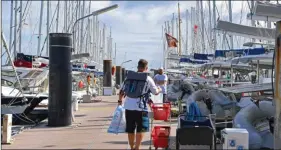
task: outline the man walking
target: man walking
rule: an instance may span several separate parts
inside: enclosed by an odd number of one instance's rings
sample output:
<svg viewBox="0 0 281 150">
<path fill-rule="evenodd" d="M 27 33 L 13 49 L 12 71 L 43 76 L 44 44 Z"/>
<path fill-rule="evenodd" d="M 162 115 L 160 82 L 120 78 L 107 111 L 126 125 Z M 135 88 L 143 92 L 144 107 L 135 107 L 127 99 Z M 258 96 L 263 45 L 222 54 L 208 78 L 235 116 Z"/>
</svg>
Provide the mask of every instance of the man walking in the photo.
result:
<svg viewBox="0 0 281 150">
<path fill-rule="evenodd" d="M 154 76 L 154 80 L 158 86 L 159 85 L 161 87 L 163 95 L 163 102 L 164 104 L 167 100 L 167 86 L 168 78 L 166 74 L 164 74 L 164 69 L 162 68 L 160 68 L 158 72 L 160 73 Z"/>
<path fill-rule="evenodd" d="M 119 94 L 119 98 L 118 102 L 120 106 L 125 96 L 124 109 L 125 107 L 126 125 L 126 132 L 128 133 L 128 137 L 130 148 L 135 150 L 139 150 L 143 136 L 143 132 L 149 132 L 149 125 L 148 110 L 146 105 L 149 99 L 150 92 L 156 95 L 161 92 L 161 88 L 156 86 L 152 78 L 146 73 L 148 68 L 148 63 L 145 59 L 140 59 L 138 63 L 137 72 L 129 71 L 123 84 Z M 136 144 L 134 142 L 136 136 Z M 136 134 L 134 133 L 136 129 Z"/>
</svg>

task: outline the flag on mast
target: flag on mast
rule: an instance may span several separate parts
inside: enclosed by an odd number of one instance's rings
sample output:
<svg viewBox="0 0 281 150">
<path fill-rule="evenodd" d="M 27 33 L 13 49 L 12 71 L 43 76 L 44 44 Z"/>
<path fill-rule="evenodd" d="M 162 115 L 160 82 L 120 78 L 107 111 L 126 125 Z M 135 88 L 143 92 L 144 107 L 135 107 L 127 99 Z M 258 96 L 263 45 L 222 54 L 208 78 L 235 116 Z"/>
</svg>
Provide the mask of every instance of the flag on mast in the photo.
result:
<svg viewBox="0 0 281 150">
<path fill-rule="evenodd" d="M 167 41 L 168 46 L 169 48 L 172 47 L 177 47 L 178 40 L 172 36 L 167 33 L 165 33 Z"/>
</svg>

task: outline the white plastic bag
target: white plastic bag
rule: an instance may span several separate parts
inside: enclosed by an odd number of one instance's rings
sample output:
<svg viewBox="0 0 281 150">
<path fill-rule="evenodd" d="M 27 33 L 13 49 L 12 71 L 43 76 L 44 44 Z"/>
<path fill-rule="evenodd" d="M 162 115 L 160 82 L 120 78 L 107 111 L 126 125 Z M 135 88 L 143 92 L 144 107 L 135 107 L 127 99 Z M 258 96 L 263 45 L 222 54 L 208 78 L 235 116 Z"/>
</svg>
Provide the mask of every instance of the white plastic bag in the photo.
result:
<svg viewBox="0 0 281 150">
<path fill-rule="evenodd" d="M 158 104 L 162 104 L 163 102 L 163 94 L 161 93 L 157 94 L 159 95 L 155 95 L 151 94 L 151 100 L 154 102 L 152 103 Z"/>
<path fill-rule="evenodd" d="M 121 107 L 120 105 L 115 109 L 112 120 L 107 132 L 110 133 L 118 134 L 119 133 L 125 133 L 126 127 L 125 110 L 122 105 Z"/>
</svg>

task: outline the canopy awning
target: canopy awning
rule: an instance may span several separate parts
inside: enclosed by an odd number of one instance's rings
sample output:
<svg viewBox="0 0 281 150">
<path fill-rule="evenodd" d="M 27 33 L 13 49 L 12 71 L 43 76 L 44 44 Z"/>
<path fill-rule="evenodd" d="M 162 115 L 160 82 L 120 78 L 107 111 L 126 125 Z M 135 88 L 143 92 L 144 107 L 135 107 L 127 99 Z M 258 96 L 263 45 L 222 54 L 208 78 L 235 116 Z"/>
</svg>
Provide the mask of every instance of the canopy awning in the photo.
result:
<svg viewBox="0 0 281 150">
<path fill-rule="evenodd" d="M 201 66 L 204 68 L 234 68 L 247 69 L 251 69 L 251 67 L 249 65 L 245 64 L 231 64 L 231 61 L 215 61 L 213 62 L 205 63 L 205 64 Z"/>
<path fill-rule="evenodd" d="M 225 31 L 229 34 L 234 35 L 251 38 L 260 39 L 264 40 L 275 41 L 275 29 L 263 28 L 254 27 L 237 24 L 225 21 L 219 20 L 217 23 L 217 25 L 216 30 L 221 31 Z"/>
<path fill-rule="evenodd" d="M 263 21 L 276 22 L 280 20 L 280 18 L 265 16 L 261 15 L 263 16 L 261 16 L 249 13 L 247 14 L 247 18 L 248 20 Z"/>
<path fill-rule="evenodd" d="M 262 2 L 257 1 L 255 4 L 253 12 L 255 15 L 264 16 L 272 17 L 276 18 L 280 18 L 278 19 L 281 20 L 281 5 L 279 4 L 264 3 Z"/>
<path fill-rule="evenodd" d="M 263 61 L 267 62 L 268 60 L 272 60 L 273 58 L 273 53 L 269 53 L 267 54 L 255 55 L 251 55 L 239 57 L 233 58 L 231 61 L 232 64 L 236 64 L 240 62 L 242 63 L 246 63 L 255 62 L 258 60 L 260 61 L 258 62 L 263 62 Z"/>
<path fill-rule="evenodd" d="M 237 94 L 240 93 L 259 92 L 257 91 L 268 91 L 272 90 L 272 83 L 265 83 L 261 84 L 249 84 L 233 86 L 234 87 L 219 88 L 219 90 L 224 92 Z"/>
</svg>

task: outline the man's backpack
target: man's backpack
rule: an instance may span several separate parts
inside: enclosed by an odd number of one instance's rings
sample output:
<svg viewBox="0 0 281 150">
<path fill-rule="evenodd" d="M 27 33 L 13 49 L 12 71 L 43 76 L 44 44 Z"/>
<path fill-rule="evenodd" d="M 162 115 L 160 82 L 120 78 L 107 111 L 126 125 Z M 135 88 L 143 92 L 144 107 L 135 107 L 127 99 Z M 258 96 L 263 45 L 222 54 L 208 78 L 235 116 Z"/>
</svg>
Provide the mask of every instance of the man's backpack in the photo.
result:
<svg viewBox="0 0 281 150">
<path fill-rule="evenodd" d="M 146 73 L 140 72 L 128 71 L 126 78 L 124 82 L 124 91 L 126 95 L 127 96 L 131 98 L 139 98 L 145 95 L 147 93 L 143 93 L 145 89 L 146 92 L 147 91 L 148 85 L 147 80 L 148 74 Z"/>
</svg>

